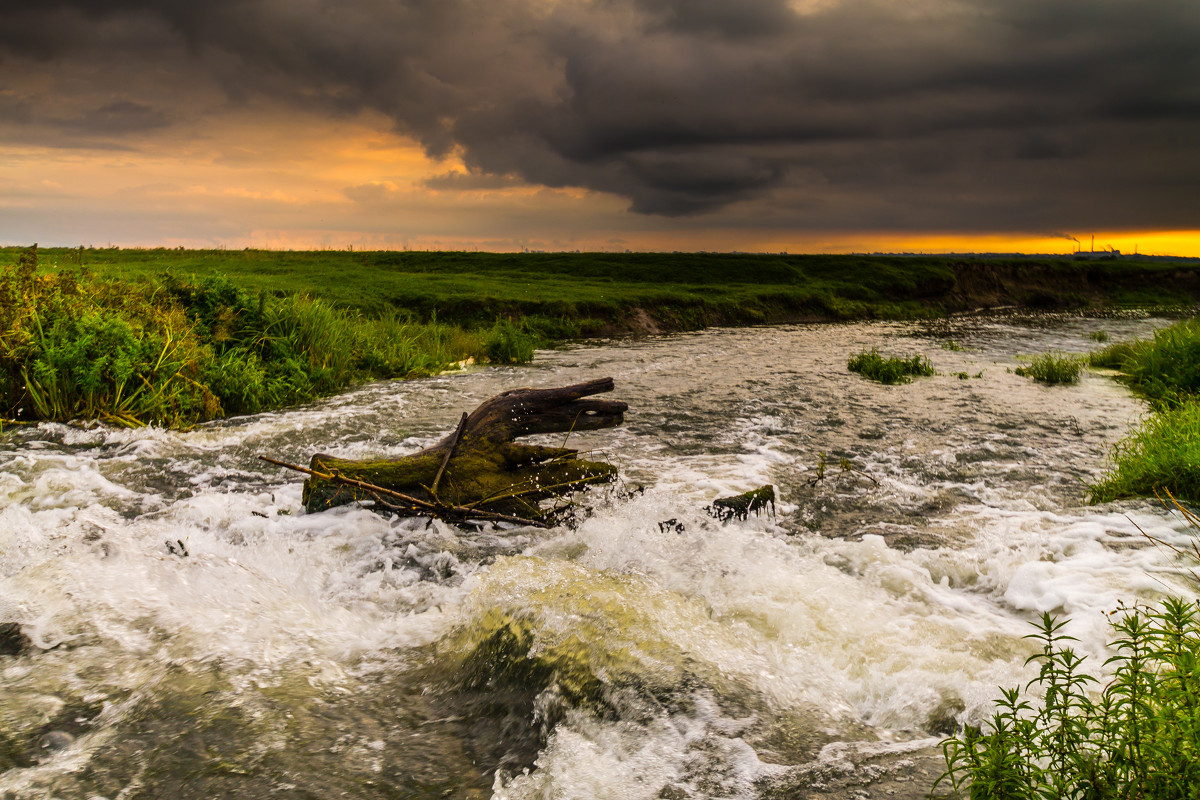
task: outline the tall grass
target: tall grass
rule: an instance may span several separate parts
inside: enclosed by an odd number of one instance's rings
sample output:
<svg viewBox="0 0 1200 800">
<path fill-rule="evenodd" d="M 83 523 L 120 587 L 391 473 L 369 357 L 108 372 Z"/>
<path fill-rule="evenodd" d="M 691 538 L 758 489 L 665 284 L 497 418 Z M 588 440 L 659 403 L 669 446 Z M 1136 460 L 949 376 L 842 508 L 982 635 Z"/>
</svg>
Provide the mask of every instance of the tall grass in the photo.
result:
<svg viewBox="0 0 1200 800">
<path fill-rule="evenodd" d="M 1127 437 L 1115 446 L 1111 456 L 1112 466 L 1108 474 L 1089 487 L 1091 501 L 1100 502 L 1135 496 L 1148 496 L 1165 489 L 1185 501 L 1200 502 L 1200 319 L 1192 318 L 1157 331 L 1151 339 L 1114 344 L 1090 355 L 1091 365 L 1118 369 L 1132 388 L 1149 400 L 1153 413 Z"/>
<path fill-rule="evenodd" d="M 883 357 L 875 347 L 870 350 L 865 350 L 849 358 L 847 364 L 849 370 L 881 383 L 892 385 L 911 382 L 913 376 L 930 376 L 936 373 L 926 357 L 918 354 L 907 357 Z"/>
<path fill-rule="evenodd" d="M 1191 399 L 1182 403 L 1150 415 L 1140 426 L 1115 446 L 1111 457 L 1112 467 L 1104 477 L 1089 486 L 1089 499 L 1093 502 L 1106 502 L 1123 498 L 1146 496 L 1165 490 L 1185 501 L 1200 502 L 1200 399 Z"/>
<path fill-rule="evenodd" d="M 1061 353 L 1051 352 L 1034 357 L 1029 364 L 1015 369 L 1016 374 L 1025 377 L 1029 377 L 1048 385 L 1058 385 L 1073 384 L 1078 382 L 1083 366 L 1079 358 Z"/>
<path fill-rule="evenodd" d="M 1167 407 L 1181 403 L 1200 392 L 1200 317 L 1178 322 L 1154 333 L 1153 339 L 1112 345 L 1092 355 L 1091 364 L 1121 370 L 1130 386 L 1159 406 Z"/>
<path fill-rule="evenodd" d="M 250 295 L 223 277 L 210 277 L 198 283 L 169 278 L 135 284 L 61 272 L 51 276 L 38 274 L 36 248 L 23 252 L 16 263 L 0 269 L 0 417 L 25 420 L 90 418 L 126 425 L 161 424 L 178 427 L 231 414 L 248 413 L 302 403 L 365 380 L 426 375 L 470 358 L 510 363 L 528 360 L 542 340 L 525 328 L 506 321 L 473 331 L 435 321 L 418 323 L 397 312 L 372 318 L 303 296 Z"/>
</svg>

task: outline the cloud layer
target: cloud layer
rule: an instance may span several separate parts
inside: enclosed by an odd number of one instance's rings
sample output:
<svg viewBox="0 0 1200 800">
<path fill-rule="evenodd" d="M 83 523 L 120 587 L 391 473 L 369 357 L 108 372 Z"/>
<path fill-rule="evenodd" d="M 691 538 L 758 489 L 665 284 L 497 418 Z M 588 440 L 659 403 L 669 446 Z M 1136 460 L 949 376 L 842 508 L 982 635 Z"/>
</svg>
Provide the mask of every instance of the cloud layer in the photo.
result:
<svg viewBox="0 0 1200 800">
<path fill-rule="evenodd" d="M 455 154 L 471 173 L 432 180 L 431 187 L 506 185 L 513 180 L 550 187 L 579 187 L 619 195 L 640 215 L 721 217 L 722 224 L 804 228 L 983 230 L 1084 230 L 1088 228 L 1195 228 L 1200 212 L 1200 5 L 1193 0 L 811 0 L 168 0 L 49 0 L 19 4 L 0 2 L 0 137 L 61 147 L 136 148 L 152 137 L 203 138 L 206 119 L 248 108 L 300 108 L 333 118 L 376 112 L 435 157 Z"/>
</svg>

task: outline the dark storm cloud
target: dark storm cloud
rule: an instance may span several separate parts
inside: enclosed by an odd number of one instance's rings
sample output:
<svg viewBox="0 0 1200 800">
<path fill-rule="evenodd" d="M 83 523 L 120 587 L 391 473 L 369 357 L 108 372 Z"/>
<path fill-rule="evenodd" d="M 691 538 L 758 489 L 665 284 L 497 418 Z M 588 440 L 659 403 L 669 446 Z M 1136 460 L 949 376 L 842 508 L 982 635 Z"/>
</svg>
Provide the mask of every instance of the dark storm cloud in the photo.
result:
<svg viewBox="0 0 1200 800">
<path fill-rule="evenodd" d="M 747 201 L 796 225 L 1052 229 L 1091 225 L 1193 227 L 1200 218 L 1200 193 L 1179 190 L 1200 181 L 1200 4 L 1192 0 L 918 0 L 853 0 L 790 4 L 784 0 L 236 0 L 42 0 L 37 5 L 1 3 L 0 70 L 14 61 L 94 76 L 99 101 L 88 113 L 97 132 L 116 139 L 182 118 L 194 85 L 211 82 L 231 103 L 284 102 L 336 113 L 383 112 L 435 156 L 458 152 L 472 175 L 512 176 L 546 186 L 581 186 L 625 196 L 638 213 L 692 215 Z M 29 126 L 55 120 L 53 83 Z M 115 80 L 133 74 L 141 95 L 112 96 Z"/>
</svg>

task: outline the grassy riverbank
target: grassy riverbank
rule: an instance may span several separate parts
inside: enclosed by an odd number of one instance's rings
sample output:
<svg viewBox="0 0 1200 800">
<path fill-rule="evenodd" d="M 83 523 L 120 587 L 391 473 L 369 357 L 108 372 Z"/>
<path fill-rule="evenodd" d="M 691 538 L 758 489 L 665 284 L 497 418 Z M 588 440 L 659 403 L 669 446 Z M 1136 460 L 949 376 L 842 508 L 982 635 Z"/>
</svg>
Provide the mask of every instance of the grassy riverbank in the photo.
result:
<svg viewBox="0 0 1200 800">
<path fill-rule="evenodd" d="M 541 338 L 530 319 L 517 324 L 504 319 L 468 328 L 436 321 L 417 322 L 399 310 L 373 317 L 301 295 L 250 293 L 219 275 L 192 282 L 169 274 L 155 281 L 135 282 L 61 270 L 47 274 L 38 270 L 36 251 L 22 252 L 14 264 L 0 269 L 0 417 L 18 421 L 92 419 L 132 426 L 154 423 L 180 427 L 229 415 L 251 413 L 303 403 L 363 381 L 431 374 L 468 359 L 502 363 L 528 361 Z"/>
<path fill-rule="evenodd" d="M 1090 263 L 883 257 L 680 253 L 670 254 L 530 254 L 320 251 L 316 252 L 0 248 L 0 344 L 0 417 L 19 420 L 93 418 L 133 425 L 153 422 L 173 426 L 298 404 L 363 381 L 428 374 L 469 358 L 496 363 L 527 362 L 536 347 L 582 336 L 698 329 L 706 326 L 874 318 L 920 318 L 994 307 L 1104 310 L 1151 304 L 1184 306 L 1200 301 L 1200 268 L 1137 262 Z"/>
<path fill-rule="evenodd" d="M 498 318 L 538 317 L 567 323 L 580 334 L 639 332 L 790 321 L 928 317 L 985 307 L 1018 306 L 1050 310 L 1192 305 L 1200 301 L 1200 267 L 1131 261 L 1095 262 L 899 257 L 693 253 L 528 253 L 166 250 L 41 248 L 40 263 L 48 271 L 88 269 L 106 279 L 149 280 L 168 275 L 194 282 L 221 275 L 249 294 L 301 293 L 372 317 L 402 309 L 420 322 L 435 318 L 466 327 L 491 324 Z M 15 262 L 19 249 L 0 250 L 0 263 Z"/>
<path fill-rule="evenodd" d="M 1123 381 L 1149 401 L 1153 413 L 1114 449 L 1112 471 L 1091 488 L 1091 498 L 1098 502 L 1166 492 L 1184 501 L 1200 502 L 1200 317 L 1182 321 L 1157 332 L 1152 339 L 1112 345 L 1090 356 L 1091 365 L 1119 370 Z"/>
</svg>

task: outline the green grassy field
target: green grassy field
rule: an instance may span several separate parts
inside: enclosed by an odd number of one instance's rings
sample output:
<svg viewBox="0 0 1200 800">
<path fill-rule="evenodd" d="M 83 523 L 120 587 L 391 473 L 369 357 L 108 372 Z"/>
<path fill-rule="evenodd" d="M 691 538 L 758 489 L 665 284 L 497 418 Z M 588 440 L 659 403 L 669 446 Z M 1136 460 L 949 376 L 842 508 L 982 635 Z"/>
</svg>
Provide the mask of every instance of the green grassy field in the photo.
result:
<svg viewBox="0 0 1200 800">
<path fill-rule="evenodd" d="M 21 420 L 98 418 L 121 424 L 189 425 L 203 420 L 294 405 L 370 380 L 430 374 L 467 358 L 499 364 L 530 361 L 536 348 L 580 336 L 698 329 L 706 326 L 874 318 L 918 318 L 989 307 L 1104 310 L 1147 303 L 1147 297 L 1188 306 L 1200 298 L 1200 269 L 1173 265 L 980 260 L 937 258 L 676 253 L 497 254 L 493 253 L 210 251 L 124 249 L 0 248 L 0 418 Z"/>
<path fill-rule="evenodd" d="M 812 256 L 697 253 L 525 253 L 169 250 L 41 248 L 42 269 L 77 269 L 82 265 L 105 279 L 149 280 L 168 275 L 195 281 L 222 274 L 248 293 L 302 293 L 370 315 L 401 309 L 424 321 L 432 317 L 467 325 L 495 322 L 496 317 L 538 316 L 574 320 L 582 333 L 621 330 L 637 308 L 665 330 L 809 319 L 912 318 L 993 305 L 1017 305 L 1041 308 L 1116 307 L 1175 304 L 1200 300 L 1200 271 L 1193 267 L 1120 261 L 1103 264 L 1062 261 L 978 261 L 933 257 Z M 0 250 L 0 263 L 13 263 L 19 249 Z"/>
</svg>

